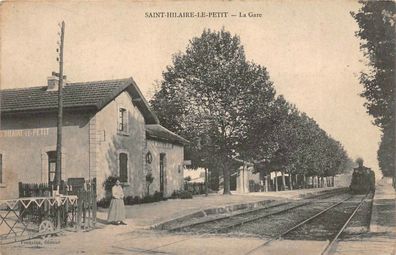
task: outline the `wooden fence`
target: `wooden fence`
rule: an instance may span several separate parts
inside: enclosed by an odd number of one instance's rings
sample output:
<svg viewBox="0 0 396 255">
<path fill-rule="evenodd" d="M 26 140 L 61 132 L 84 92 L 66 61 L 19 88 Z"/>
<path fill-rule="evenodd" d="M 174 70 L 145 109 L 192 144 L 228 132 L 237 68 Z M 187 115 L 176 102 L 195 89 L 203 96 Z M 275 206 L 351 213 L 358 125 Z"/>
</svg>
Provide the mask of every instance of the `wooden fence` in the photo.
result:
<svg viewBox="0 0 396 255">
<path fill-rule="evenodd" d="M 97 205 L 96 200 L 97 199 L 96 192 L 96 181 L 95 179 L 92 181 L 86 181 L 84 188 L 80 189 L 77 189 L 76 194 L 78 198 L 77 203 L 77 218 L 76 220 L 77 230 L 85 229 L 86 230 L 90 229 L 95 228 L 96 222 Z"/>
<path fill-rule="evenodd" d="M 191 192 L 193 195 L 204 194 L 205 194 L 205 184 L 203 183 L 195 183 L 185 182 L 184 186 L 184 190 Z"/>
</svg>

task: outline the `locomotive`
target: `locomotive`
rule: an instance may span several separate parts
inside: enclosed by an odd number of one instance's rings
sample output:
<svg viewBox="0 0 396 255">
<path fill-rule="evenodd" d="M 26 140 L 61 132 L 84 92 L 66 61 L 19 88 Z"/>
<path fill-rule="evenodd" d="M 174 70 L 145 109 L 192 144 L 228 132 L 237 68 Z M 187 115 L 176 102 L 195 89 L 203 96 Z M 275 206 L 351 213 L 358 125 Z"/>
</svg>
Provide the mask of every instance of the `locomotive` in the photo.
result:
<svg viewBox="0 0 396 255">
<path fill-rule="evenodd" d="M 369 168 L 363 166 L 363 160 L 359 159 L 358 158 L 357 162 L 359 166 L 353 170 L 352 178 L 351 183 L 349 188 L 352 193 L 357 194 L 365 194 L 369 192 L 374 192 L 375 188 L 375 176 L 374 171 L 373 171 Z"/>
</svg>

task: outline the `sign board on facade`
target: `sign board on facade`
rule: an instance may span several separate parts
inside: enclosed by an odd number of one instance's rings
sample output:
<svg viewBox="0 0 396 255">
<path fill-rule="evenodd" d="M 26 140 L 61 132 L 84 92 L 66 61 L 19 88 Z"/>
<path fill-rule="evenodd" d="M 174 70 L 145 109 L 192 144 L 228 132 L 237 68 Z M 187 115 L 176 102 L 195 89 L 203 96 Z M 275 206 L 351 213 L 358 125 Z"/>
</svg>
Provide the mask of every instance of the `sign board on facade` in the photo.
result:
<svg viewBox="0 0 396 255">
<path fill-rule="evenodd" d="M 44 136 L 48 136 L 49 132 L 49 128 L 38 128 L 36 129 L 30 129 L 12 130 L 4 130 L 0 131 L 0 137 L 25 137 Z"/>
</svg>

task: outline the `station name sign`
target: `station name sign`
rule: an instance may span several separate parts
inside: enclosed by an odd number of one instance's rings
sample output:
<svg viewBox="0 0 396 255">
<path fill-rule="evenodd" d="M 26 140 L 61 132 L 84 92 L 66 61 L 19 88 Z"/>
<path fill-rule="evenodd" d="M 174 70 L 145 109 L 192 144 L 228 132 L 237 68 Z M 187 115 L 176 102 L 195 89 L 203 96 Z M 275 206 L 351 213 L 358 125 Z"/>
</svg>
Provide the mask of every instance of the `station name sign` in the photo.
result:
<svg viewBox="0 0 396 255">
<path fill-rule="evenodd" d="M 31 129 L 13 130 L 1 130 L 0 133 L 0 137 L 27 137 L 44 136 L 48 136 L 49 132 L 49 128 L 38 128 L 36 129 Z"/>
</svg>

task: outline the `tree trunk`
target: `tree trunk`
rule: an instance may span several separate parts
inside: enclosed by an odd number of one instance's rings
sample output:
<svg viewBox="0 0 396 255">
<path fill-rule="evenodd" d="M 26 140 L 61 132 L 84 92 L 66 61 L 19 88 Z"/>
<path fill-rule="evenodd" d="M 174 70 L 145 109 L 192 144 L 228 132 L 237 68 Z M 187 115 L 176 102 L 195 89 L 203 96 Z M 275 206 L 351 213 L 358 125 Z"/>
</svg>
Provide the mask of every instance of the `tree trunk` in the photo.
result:
<svg viewBox="0 0 396 255">
<path fill-rule="evenodd" d="M 284 171 L 284 170 L 281 171 L 282 179 L 282 190 L 286 190 L 285 178 Z"/>
<path fill-rule="evenodd" d="M 292 175 L 289 171 L 289 190 L 293 190 L 293 188 Z"/>
<path fill-rule="evenodd" d="M 307 188 L 306 187 L 306 175 L 304 172 L 303 177 L 303 189 Z"/>
<path fill-rule="evenodd" d="M 208 168 L 205 167 L 205 195 L 208 196 Z"/>
<path fill-rule="evenodd" d="M 223 188 L 224 186 L 223 194 L 225 195 L 229 195 L 231 194 L 230 189 L 230 175 L 228 165 L 227 163 L 223 163 Z"/>
<path fill-rule="evenodd" d="M 264 179 L 265 183 L 264 181 L 265 185 L 265 190 L 263 191 L 268 192 L 269 191 L 268 186 L 269 184 L 268 175 L 265 175 Z"/>
<path fill-rule="evenodd" d="M 212 166 L 209 171 L 210 171 L 210 179 L 209 184 L 210 182 L 210 188 L 215 191 L 219 191 L 219 169 L 214 169 L 214 167 Z"/>
<path fill-rule="evenodd" d="M 275 180 L 274 178 L 275 182 L 275 190 L 277 193 L 278 189 L 278 185 L 277 176 L 277 171 L 275 171 Z"/>
</svg>

